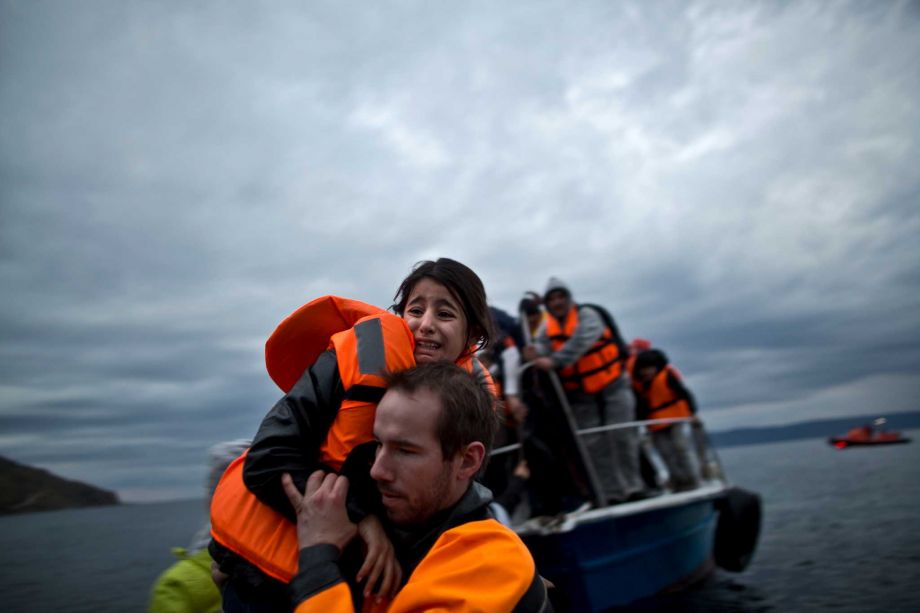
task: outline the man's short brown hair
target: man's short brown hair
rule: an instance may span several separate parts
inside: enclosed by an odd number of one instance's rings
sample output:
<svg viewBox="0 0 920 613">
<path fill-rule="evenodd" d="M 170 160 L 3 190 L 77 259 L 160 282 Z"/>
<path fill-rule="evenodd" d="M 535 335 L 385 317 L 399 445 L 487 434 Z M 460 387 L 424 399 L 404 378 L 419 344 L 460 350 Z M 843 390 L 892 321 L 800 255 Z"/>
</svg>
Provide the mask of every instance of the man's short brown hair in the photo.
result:
<svg viewBox="0 0 920 613">
<path fill-rule="evenodd" d="M 441 361 L 418 365 L 407 370 L 387 375 L 388 389 L 402 391 L 411 394 L 421 389 L 426 389 L 436 394 L 440 400 L 441 408 L 436 424 L 436 432 L 445 461 L 451 459 L 468 444 L 477 441 L 485 446 L 487 458 L 498 427 L 498 418 L 494 409 L 493 397 L 474 376 L 455 364 L 448 362 Z"/>
</svg>

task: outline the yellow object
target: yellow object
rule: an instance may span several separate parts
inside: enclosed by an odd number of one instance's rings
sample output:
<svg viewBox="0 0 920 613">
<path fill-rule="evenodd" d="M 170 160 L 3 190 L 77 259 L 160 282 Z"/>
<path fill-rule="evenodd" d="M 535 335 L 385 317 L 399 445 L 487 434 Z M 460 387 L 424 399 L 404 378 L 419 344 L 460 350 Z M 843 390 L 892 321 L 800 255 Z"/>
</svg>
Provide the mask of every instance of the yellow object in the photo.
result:
<svg viewBox="0 0 920 613">
<path fill-rule="evenodd" d="M 148 609 L 149 613 L 219 613 L 221 606 L 221 595 L 211 576 L 211 559 L 206 548 L 189 556 L 183 548 L 177 548 L 172 551 L 180 559 L 161 574 L 152 588 L 150 604 Z"/>
</svg>

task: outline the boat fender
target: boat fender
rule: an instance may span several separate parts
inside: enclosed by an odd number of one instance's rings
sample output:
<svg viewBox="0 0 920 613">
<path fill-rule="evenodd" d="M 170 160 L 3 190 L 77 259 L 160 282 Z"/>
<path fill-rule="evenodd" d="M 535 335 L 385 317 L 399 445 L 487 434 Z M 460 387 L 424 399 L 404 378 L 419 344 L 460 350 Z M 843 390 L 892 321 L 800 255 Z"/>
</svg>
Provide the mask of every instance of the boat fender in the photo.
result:
<svg viewBox="0 0 920 613">
<path fill-rule="evenodd" d="M 746 568 L 753 556 L 761 527 L 761 500 L 758 494 L 732 486 L 716 504 L 719 514 L 715 533 L 714 556 L 716 564 L 723 569 L 733 572 L 741 572 Z"/>
</svg>

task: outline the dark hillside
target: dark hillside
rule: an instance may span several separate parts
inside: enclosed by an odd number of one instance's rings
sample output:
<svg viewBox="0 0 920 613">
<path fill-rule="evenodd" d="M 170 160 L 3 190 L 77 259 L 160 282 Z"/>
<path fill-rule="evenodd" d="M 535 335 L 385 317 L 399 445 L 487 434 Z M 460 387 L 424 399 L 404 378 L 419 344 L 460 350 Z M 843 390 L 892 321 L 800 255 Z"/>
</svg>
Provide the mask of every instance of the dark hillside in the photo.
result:
<svg viewBox="0 0 920 613">
<path fill-rule="evenodd" d="M 86 484 L 61 478 L 45 470 L 23 465 L 0 456 L 0 514 L 21 513 L 79 507 L 114 505 L 120 503 L 115 493 Z"/>
</svg>

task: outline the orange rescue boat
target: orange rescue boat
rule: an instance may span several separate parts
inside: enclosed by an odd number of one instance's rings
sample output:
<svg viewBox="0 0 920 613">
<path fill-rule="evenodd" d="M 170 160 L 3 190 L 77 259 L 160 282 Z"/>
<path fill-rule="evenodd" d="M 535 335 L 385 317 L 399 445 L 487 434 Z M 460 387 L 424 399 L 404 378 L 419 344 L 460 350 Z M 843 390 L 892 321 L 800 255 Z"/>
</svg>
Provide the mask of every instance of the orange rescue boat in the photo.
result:
<svg viewBox="0 0 920 613">
<path fill-rule="evenodd" d="M 829 438 L 829 443 L 839 449 L 843 449 L 847 447 L 905 443 L 910 442 L 911 439 L 902 436 L 900 432 L 880 430 L 879 427 L 886 422 L 885 418 L 878 418 L 873 423 L 853 428 L 844 435 Z"/>
</svg>

